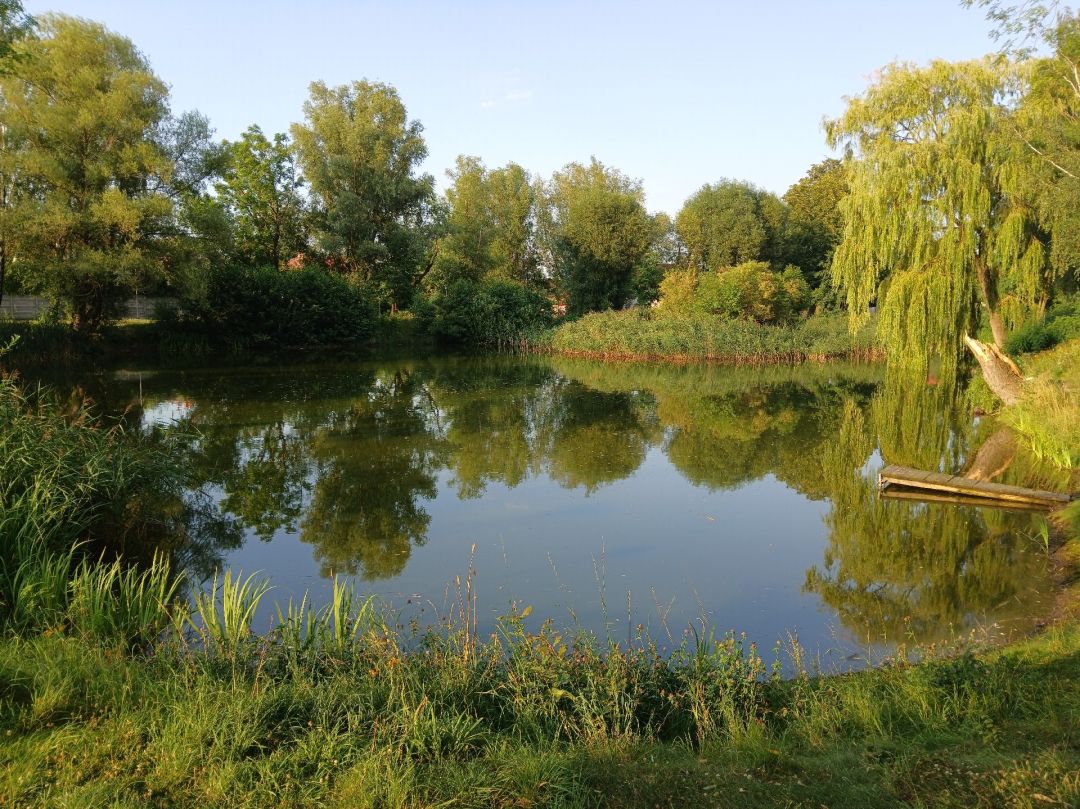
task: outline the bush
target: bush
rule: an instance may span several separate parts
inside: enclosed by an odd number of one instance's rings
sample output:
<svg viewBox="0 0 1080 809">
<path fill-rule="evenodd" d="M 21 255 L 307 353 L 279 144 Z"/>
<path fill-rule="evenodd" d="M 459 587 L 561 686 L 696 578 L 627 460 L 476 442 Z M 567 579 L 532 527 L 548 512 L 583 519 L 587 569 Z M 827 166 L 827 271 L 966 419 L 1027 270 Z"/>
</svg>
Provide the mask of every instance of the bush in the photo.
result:
<svg viewBox="0 0 1080 809">
<path fill-rule="evenodd" d="M 1080 336 L 1080 296 L 1074 296 L 1060 301 L 1050 308 L 1041 322 L 1028 324 L 1012 333 L 1007 340 L 1005 346 L 1007 353 L 1014 354 L 1033 353 L 1051 348 L 1067 340 Z"/>
<path fill-rule="evenodd" d="M 690 311 L 731 319 L 751 320 L 763 324 L 792 324 L 811 303 L 811 290 L 797 267 L 790 266 L 781 273 L 774 272 L 766 262 L 746 262 L 737 266 L 698 275 L 692 271 L 677 271 L 669 274 L 661 285 L 662 307 L 665 312 Z"/>
<path fill-rule="evenodd" d="M 670 270 L 661 281 L 659 286 L 660 306 L 664 311 L 686 311 L 690 309 L 698 283 L 698 272 L 689 269 L 685 270 Z"/>
<path fill-rule="evenodd" d="M 364 291 L 349 281 L 319 269 L 280 271 L 270 268 L 253 269 L 229 268 L 214 271 L 209 279 L 204 298 L 184 302 L 182 320 L 216 341 L 244 347 L 296 347 L 355 343 L 372 336 L 377 318 L 376 308 Z"/>
<path fill-rule="evenodd" d="M 551 302 L 543 294 L 518 284 L 496 280 L 477 282 L 458 280 L 430 303 L 431 331 L 439 340 L 470 346 L 521 347 L 535 334 L 552 324 Z"/>
</svg>

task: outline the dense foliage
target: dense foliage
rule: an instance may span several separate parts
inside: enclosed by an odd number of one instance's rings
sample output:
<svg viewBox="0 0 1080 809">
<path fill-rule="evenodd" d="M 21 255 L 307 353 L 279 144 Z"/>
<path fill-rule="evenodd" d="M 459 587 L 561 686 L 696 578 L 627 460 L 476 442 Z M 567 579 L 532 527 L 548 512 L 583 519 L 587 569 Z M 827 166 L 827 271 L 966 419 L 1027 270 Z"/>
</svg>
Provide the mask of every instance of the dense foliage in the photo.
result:
<svg viewBox="0 0 1080 809">
<path fill-rule="evenodd" d="M 439 239 L 430 276 L 426 280 L 430 288 L 443 289 L 459 280 L 476 281 L 498 279 L 536 286 L 541 282 L 535 224 L 538 190 L 529 174 L 514 162 L 500 169 L 488 170 L 478 158 L 461 156 L 448 175 L 453 182 L 446 192 L 447 211 L 443 237 Z"/>
<path fill-rule="evenodd" d="M 828 273 L 834 251 L 843 233 L 843 216 L 839 205 L 849 192 L 847 177 L 843 162 L 835 159 L 828 159 L 811 167 L 806 175 L 789 188 L 782 198 L 788 207 L 788 226 L 786 236 L 786 260 L 799 267 L 810 281 L 811 286 L 820 291 L 819 298 L 830 303 L 828 285 Z"/>
<path fill-rule="evenodd" d="M 849 333 L 844 316 L 822 314 L 789 326 L 764 325 L 748 319 L 728 319 L 694 311 L 667 313 L 644 309 L 632 309 L 623 311 L 594 313 L 557 327 L 544 344 L 555 351 L 601 357 L 703 359 L 749 364 L 849 358 L 871 359 L 880 356 L 872 321 L 854 334 Z"/>
<path fill-rule="evenodd" d="M 162 137 L 168 116 L 167 89 L 132 43 L 96 23 L 64 17 L 45 17 L 41 22 L 41 37 L 27 37 L 14 44 L 19 69 L 0 77 L 0 130 L 3 140 L 4 215 L 0 220 L 5 259 L 17 258 L 24 287 L 45 293 L 64 307 L 78 330 L 93 331 L 116 314 L 116 306 L 155 268 L 160 272 L 165 255 L 154 236 L 170 218 L 173 204 L 164 187 L 174 173 Z"/>
<path fill-rule="evenodd" d="M 432 333 L 442 341 L 464 345 L 502 348 L 523 347 L 552 322 L 551 303 L 546 296 L 521 284 L 497 280 L 480 281 L 458 280 L 433 299 L 430 313 Z"/>
<path fill-rule="evenodd" d="M 216 188 L 219 202 L 231 216 L 231 247 L 236 257 L 249 266 L 268 266 L 280 268 L 289 260 L 307 250 L 307 207 L 300 193 L 301 183 L 295 164 L 295 154 L 284 134 L 278 133 L 271 139 L 266 137 L 258 126 L 251 126 L 236 143 L 225 143 L 227 160 Z"/>
<path fill-rule="evenodd" d="M 316 267 L 354 279 L 390 310 L 450 297 L 455 282 L 509 281 L 549 297 L 571 315 L 649 303 L 693 276 L 704 310 L 783 323 L 806 304 L 776 305 L 776 289 L 798 299 L 795 275 L 720 278 L 728 267 L 763 261 L 774 274 L 795 266 L 812 290 L 815 312 L 846 307 L 857 322 L 876 301 L 882 310 L 882 334 L 893 358 L 941 356 L 949 367 L 960 357 L 963 337 L 989 325 L 998 351 L 1005 349 L 1008 330 L 1021 327 L 1074 286 L 1080 251 L 1075 225 L 1079 146 L 1075 123 L 1080 93 L 1070 69 L 1080 48 L 1079 20 L 1033 8 L 1024 13 L 991 2 L 993 20 L 1043 36 L 1053 54 L 924 67 L 892 65 L 828 127 L 830 144 L 847 148 L 844 160 L 822 160 L 780 197 L 743 180 L 724 179 L 703 185 L 674 216 L 646 211 L 643 183 L 598 160 L 572 162 L 545 179 L 512 162 L 491 170 L 477 157 L 459 156 L 444 195 L 419 168 L 428 151 L 421 127 L 389 84 L 360 80 L 333 87 L 316 81 L 291 134 L 266 134 L 254 124 L 235 142 L 214 142 L 209 122 L 197 113 L 173 114 L 166 87 L 133 43 L 93 22 L 53 15 L 34 23 L 15 0 L 0 5 L 4 23 L 0 59 L 0 296 L 6 282 L 50 297 L 55 315 L 94 333 L 117 316 L 121 302 L 135 291 L 197 299 L 221 266 Z M 1044 345 L 1046 337 L 1028 335 L 1015 345 Z"/>
<path fill-rule="evenodd" d="M 317 81 L 310 85 L 310 99 L 304 103 L 305 122 L 292 125 L 298 161 L 318 203 L 316 222 L 318 244 L 333 260 L 334 266 L 380 289 L 387 299 L 401 305 L 411 299 L 412 289 L 425 246 L 418 227 L 432 193 L 433 177 L 415 173 L 427 153 L 420 122 L 408 119 L 405 107 L 393 86 L 380 83 L 357 81 L 334 88 Z"/>
<path fill-rule="evenodd" d="M 849 161 L 850 194 L 842 204 L 846 227 L 833 264 L 834 278 L 846 290 L 849 309 L 856 320 L 865 317 L 870 303 L 880 299 L 881 337 L 893 360 L 924 364 L 937 355 L 949 367 L 955 365 L 964 349 L 964 337 L 976 331 L 981 311 L 985 312 L 997 349 L 1004 349 L 1008 327 L 1045 302 L 1054 276 L 1048 261 L 1044 234 L 1038 229 L 1023 184 L 1017 181 L 1030 158 L 1016 147 L 1003 96 L 1013 90 L 1015 79 L 1007 65 L 991 59 L 964 63 L 933 62 L 927 69 L 893 64 L 863 96 L 852 100 L 843 116 L 829 124 L 830 142 L 857 150 L 859 159 Z"/>
<path fill-rule="evenodd" d="M 1069 339 L 1080 336 L 1080 296 L 1075 295 L 1069 298 L 1063 298 L 1049 308 L 1042 319 L 1014 331 L 1009 337 L 1006 343 L 1006 348 L 1010 353 L 1017 354 L 1036 352 L 1051 348 Z"/>
<path fill-rule="evenodd" d="M 216 341 L 240 348 L 276 347 L 297 347 L 356 343 L 372 336 L 378 312 L 370 298 L 360 287 L 342 277 L 317 269 L 281 271 L 270 268 L 227 267 L 217 269 L 210 274 L 205 291 L 200 297 L 184 302 L 180 318 L 185 327 Z"/>
<path fill-rule="evenodd" d="M 79 557 L 126 553 L 135 560 L 143 548 L 154 545 L 166 549 L 181 537 L 189 511 L 181 496 L 182 477 L 164 447 L 156 446 L 117 427 L 108 430 L 95 422 L 89 410 L 78 403 L 57 401 L 47 390 L 23 390 L 11 377 L 0 377 L 0 467 L 4 469 L 0 493 L 0 627 L 45 630 L 63 621 L 73 596 L 68 587 Z"/>
<path fill-rule="evenodd" d="M 789 267 L 782 272 L 773 272 L 765 262 L 747 262 L 734 267 L 723 268 L 719 271 L 692 275 L 691 280 L 696 282 L 687 304 L 691 310 L 730 319 L 747 319 L 766 324 L 790 324 L 797 320 L 810 304 L 810 289 L 798 268 Z M 661 296 L 660 305 L 665 312 L 677 309 L 677 302 Z"/>
<path fill-rule="evenodd" d="M 715 184 L 704 186 L 687 201 L 675 220 L 677 232 L 687 250 L 689 268 L 714 271 L 750 261 L 765 261 L 782 265 L 785 261 L 785 239 L 787 211 L 783 202 L 774 195 L 745 182 L 725 180 Z"/>
<path fill-rule="evenodd" d="M 621 307 L 630 296 L 635 267 L 644 261 L 657 235 L 655 226 L 644 205 L 644 192 L 640 183 L 594 159 L 587 166 L 573 163 L 554 175 L 547 199 L 552 257 L 559 283 L 566 294 L 569 313 L 576 315 L 598 310 Z"/>
</svg>

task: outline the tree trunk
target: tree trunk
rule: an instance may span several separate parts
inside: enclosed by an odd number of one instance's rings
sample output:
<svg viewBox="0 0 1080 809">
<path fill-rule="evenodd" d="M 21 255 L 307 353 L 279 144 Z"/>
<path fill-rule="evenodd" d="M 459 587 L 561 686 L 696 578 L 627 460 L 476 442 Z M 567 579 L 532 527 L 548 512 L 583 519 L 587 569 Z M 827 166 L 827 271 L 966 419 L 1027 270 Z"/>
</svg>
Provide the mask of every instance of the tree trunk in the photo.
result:
<svg viewBox="0 0 1080 809">
<path fill-rule="evenodd" d="M 998 309 L 998 297 L 995 279 L 991 277 L 988 268 L 983 260 L 979 259 L 976 263 L 976 273 L 985 306 L 987 310 L 989 323 L 996 348 L 1000 351 L 1004 351 L 1005 342 L 1007 335 L 1003 320 Z"/>
<path fill-rule="evenodd" d="M 6 253 L 6 244 L 0 240 L 0 305 L 3 301 L 5 283 L 7 258 Z"/>
<path fill-rule="evenodd" d="M 430 272 L 434 266 L 438 257 L 441 242 L 436 240 L 431 255 L 424 269 L 411 282 L 412 287 L 418 287 Z"/>
<path fill-rule="evenodd" d="M 1015 434 L 1007 428 L 1000 428 L 985 440 L 976 453 L 965 466 L 960 474 L 964 477 L 975 480 L 990 481 L 1000 476 L 1011 464 L 1017 452 L 1017 444 Z"/>
<path fill-rule="evenodd" d="M 279 223 L 275 220 L 272 239 L 272 258 L 275 270 L 282 270 L 281 251 L 280 245 L 281 241 L 281 228 Z"/>
<path fill-rule="evenodd" d="M 1024 380 L 1017 366 L 997 346 L 984 343 L 965 334 L 964 339 L 965 344 L 978 361 L 984 378 L 991 391 L 1007 405 L 1017 403 L 1022 396 Z"/>
<path fill-rule="evenodd" d="M 1005 342 L 1007 335 L 1003 320 L 999 312 L 995 310 L 990 310 L 988 316 L 995 347 L 1003 352 Z"/>
</svg>

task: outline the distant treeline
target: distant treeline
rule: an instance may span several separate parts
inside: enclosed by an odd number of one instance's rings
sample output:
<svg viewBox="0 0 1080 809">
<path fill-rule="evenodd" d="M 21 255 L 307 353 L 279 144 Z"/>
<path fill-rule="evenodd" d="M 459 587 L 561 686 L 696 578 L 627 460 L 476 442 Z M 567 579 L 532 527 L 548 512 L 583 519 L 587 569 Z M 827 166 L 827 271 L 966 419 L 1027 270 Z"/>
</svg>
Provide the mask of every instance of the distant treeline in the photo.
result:
<svg viewBox="0 0 1080 809">
<path fill-rule="evenodd" d="M 1076 19 L 1040 17 L 1035 28 L 1055 50 L 1051 57 L 891 66 L 827 128 L 829 144 L 847 154 L 815 164 L 781 198 L 745 181 L 725 179 L 703 185 L 674 216 L 647 211 L 643 184 L 593 157 L 541 178 L 515 163 L 490 169 L 477 157 L 459 156 L 443 195 L 420 167 L 428 152 L 421 127 L 389 84 L 360 80 L 336 87 L 316 81 L 289 132 L 268 134 L 254 124 L 236 141 L 217 140 L 205 115 L 171 110 L 168 88 L 133 43 L 92 21 L 52 14 L 31 20 L 16 0 L 5 0 L 0 69 L 0 288 L 48 296 L 55 316 L 81 333 L 95 333 L 120 314 L 121 304 L 135 292 L 180 299 L 179 328 L 250 344 L 365 340 L 379 316 L 406 309 L 437 338 L 473 344 L 520 344 L 555 319 L 657 302 L 704 317 L 784 326 L 815 311 L 847 309 L 855 320 L 880 302 L 882 343 L 891 356 L 960 356 L 964 333 L 989 329 L 1002 351 L 1008 331 L 1036 327 L 1049 304 L 1076 288 L 1080 231 L 1074 224 L 1080 160 L 1073 108 L 1080 106 L 1065 69 L 1080 52 L 1080 29 Z"/>
<path fill-rule="evenodd" d="M 542 178 L 513 163 L 492 170 L 475 157 L 459 157 L 445 195 L 435 193 L 433 176 L 419 172 L 427 151 L 421 124 L 411 118 L 393 86 L 363 80 L 335 87 L 314 81 L 300 119 L 287 133 L 266 134 L 254 124 L 235 142 L 216 140 L 209 121 L 198 112 L 173 112 L 167 87 L 132 42 L 91 21 L 57 15 L 30 19 L 14 2 L 5 31 L 0 100 L 0 290 L 44 295 L 54 304 L 49 311 L 81 332 L 94 333 L 121 315 L 123 302 L 136 292 L 180 298 L 184 313 L 208 326 L 260 333 L 290 329 L 270 323 L 274 318 L 335 318 L 350 299 L 363 319 L 377 312 L 416 309 L 440 337 L 467 342 L 506 342 L 526 328 L 546 325 L 554 313 L 573 315 L 656 300 L 663 275 L 674 268 L 707 272 L 752 260 L 798 275 L 810 291 L 818 289 L 840 230 L 837 202 L 844 193 L 843 165 L 831 160 L 816 166 L 781 199 L 748 183 L 727 179 L 701 188 L 675 217 L 647 212 L 642 184 L 594 158 Z M 245 315 L 221 297 L 225 290 L 257 297 Z M 264 270 L 316 274 L 336 280 L 273 280 Z M 360 335 L 365 328 L 346 323 L 328 336 Z M 312 294 L 327 296 L 324 311 L 303 302 Z M 503 321 L 490 335 L 483 326 L 493 318 Z M 479 301 L 482 315 L 469 314 Z"/>
</svg>

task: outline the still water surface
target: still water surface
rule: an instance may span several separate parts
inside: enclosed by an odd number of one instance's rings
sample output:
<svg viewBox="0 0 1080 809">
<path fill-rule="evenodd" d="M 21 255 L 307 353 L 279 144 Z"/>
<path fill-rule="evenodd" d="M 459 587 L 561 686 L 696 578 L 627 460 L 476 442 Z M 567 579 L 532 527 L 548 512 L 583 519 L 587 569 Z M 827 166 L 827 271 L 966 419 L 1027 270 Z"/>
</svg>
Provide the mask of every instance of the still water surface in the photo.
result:
<svg viewBox="0 0 1080 809">
<path fill-rule="evenodd" d="M 325 599 L 332 574 L 354 577 L 359 590 L 381 596 L 408 615 L 444 616 L 456 597 L 455 579 L 471 575 L 483 632 L 514 604 L 534 607 L 531 622 L 546 617 L 622 641 L 642 625 L 661 643 L 701 618 L 721 631 L 744 631 L 763 648 L 795 635 L 827 669 L 851 667 L 906 640 L 936 641 L 976 631 L 994 634 L 1028 631 L 1049 605 L 1050 567 L 1038 536 L 1042 516 L 983 509 L 883 501 L 876 495 L 876 471 L 885 462 L 956 471 L 981 434 L 948 391 L 925 385 L 887 386 L 877 365 L 744 369 L 594 363 L 547 358 L 447 358 L 443 357 L 178 371 L 145 369 L 85 374 L 81 382 L 103 408 L 183 436 L 184 463 L 217 505 L 222 522 L 189 558 L 197 579 L 221 564 L 270 577 L 278 603 L 309 591 L 317 604 Z M 258 621 L 268 626 L 274 609 L 268 602 Z"/>
</svg>

